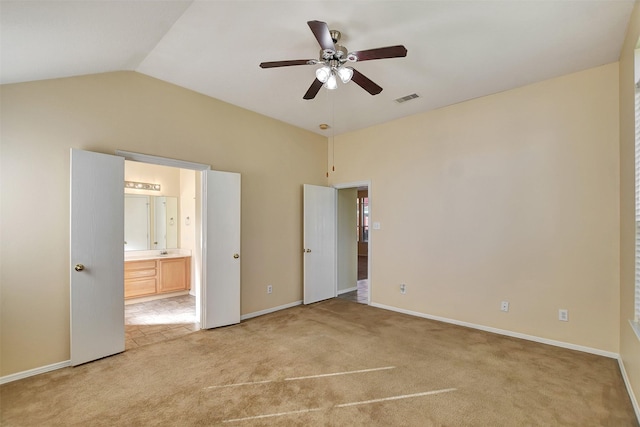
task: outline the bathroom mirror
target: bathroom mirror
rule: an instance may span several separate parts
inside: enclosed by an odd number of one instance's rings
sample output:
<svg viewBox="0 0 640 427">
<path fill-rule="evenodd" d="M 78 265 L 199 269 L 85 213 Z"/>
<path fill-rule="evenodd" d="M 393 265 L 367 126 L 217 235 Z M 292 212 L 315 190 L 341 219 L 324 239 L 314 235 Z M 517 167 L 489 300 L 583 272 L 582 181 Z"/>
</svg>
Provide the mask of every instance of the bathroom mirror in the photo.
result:
<svg viewBox="0 0 640 427">
<path fill-rule="evenodd" d="M 160 249 L 172 249 L 178 247 L 179 222 L 178 217 L 178 197 L 154 196 L 130 194 L 125 194 L 125 240 L 124 247 L 125 251 Z"/>
</svg>

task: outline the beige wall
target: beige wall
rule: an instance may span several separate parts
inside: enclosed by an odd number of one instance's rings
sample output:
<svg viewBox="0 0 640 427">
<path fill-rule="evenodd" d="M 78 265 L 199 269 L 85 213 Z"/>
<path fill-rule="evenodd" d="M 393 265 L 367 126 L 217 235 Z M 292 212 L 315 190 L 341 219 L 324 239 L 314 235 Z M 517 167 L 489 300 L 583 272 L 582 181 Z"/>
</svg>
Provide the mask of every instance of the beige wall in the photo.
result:
<svg viewBox="0 0 640 427">
<path fill-rule="evenodd" d="M 302 183 L 326 185 L 326 138 L 134 72 L 116 72 L 89 76 L 0 86 L 1 120 L 1 259 L 1 370 L 1 376 L 68 360 L 69 356 L 69 155 L 70 147 L 112 154 L 118 149 L 201 163 L 211 164 L 214 169 L 242 173 L 242 267 L 241 312 L 245 314 L 301 300 L 302 257 L 301 189 Z M 274 293 L 267 302 L 264 290 L 267 284 L 274 284 Z"/>
<path fill-rule="evenodd" d="M 330 174 L 330 184 L 371 179 L 372 201 L 371 222 L 380 222 L 381 230 L 372 230 L 372 302 L 383 305 L 617 353 L 619 348 L 619 247 L 618 64 L 614 63 L 335 137 L 335 172 Z M 569 310 L 569 322 L 559 322 L 557 313 L 560 308 Z M 510 312 L 500 312 L 500 301 L 510 301 Z M 406 296 L 399 293 L 401 282 L 407 285 Z"/>
<path fill-rule="evenodd" d="M 634 306 L 635 260 L 634 262 L 635 220 L 634 155 L 635 151 L 634 80 L 634 50 L 640 36 L 640 7 L 636 3 L 622 50 L 619 65 L 620 131 L 620 219 L 621 223 L 620 232 L 620 269 L 621 273 L 620 290 L 620 352 L 636 401 L 636 409 L 640 395 L 640 341 L 630 327 L 629 320 L 634 318 Z"/>
</svg>

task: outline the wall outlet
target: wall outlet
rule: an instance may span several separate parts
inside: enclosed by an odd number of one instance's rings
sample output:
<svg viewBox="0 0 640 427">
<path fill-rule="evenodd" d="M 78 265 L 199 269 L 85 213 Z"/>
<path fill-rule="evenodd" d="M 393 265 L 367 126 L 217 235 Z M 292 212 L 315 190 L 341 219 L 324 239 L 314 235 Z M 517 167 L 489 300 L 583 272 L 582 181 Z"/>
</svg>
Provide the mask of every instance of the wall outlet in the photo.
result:
<svg viewBox="0 0 640 427">
<path fill-rule="evenodd" d="M 568 321 L 568 310 L 564 309 L 561 309 L 560 308 L 558 317 L 560 321 Z"/>
<path fill-rule="evenodd" d="M 273 290 L 272 285 L 268 285 L 267 288 L 267 294 L 271 294 Z"/>
<path fill-rule="evenodd" d="M 509 302 L 507 301 L 502 301 L 501 304 L 501 311 L 506 312 L 510 311 L 509 310 Z"/>
<path fill-rule="evenodd" d="M 400 293 L 402 294 L 406 294 L 406 285 L 404 284 L 400 284 Z"/>
</svg>

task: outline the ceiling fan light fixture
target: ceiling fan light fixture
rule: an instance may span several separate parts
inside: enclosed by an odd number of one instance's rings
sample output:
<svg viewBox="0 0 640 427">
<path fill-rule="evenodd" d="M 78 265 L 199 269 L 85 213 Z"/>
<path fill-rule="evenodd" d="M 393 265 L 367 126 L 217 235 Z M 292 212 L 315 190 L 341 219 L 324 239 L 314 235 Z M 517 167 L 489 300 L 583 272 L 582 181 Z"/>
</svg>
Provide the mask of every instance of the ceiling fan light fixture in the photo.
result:
<svg viewBox="0 0 640 427">
<path fill-rule="evenodd" d="M 341 66 L 337 71 L 338 74 L 343 83 L 348 83 L 351 79 L 353 75 L 353 69 L 349 67 L 347 67 Z"/>
<path fill-rule="evenodd" d="M 335 72 L 331 72 L 331 73 L 326 82 L 325 85 L 328 90 L 333 90 L 337 89 L 337 81 Z"/>
<path fill-rule="evenodd" d="M 323 67 L 317 69 L 316 72 L 316 77 L 319 81 L 323 83 L 327 83 L 328 80 L 331 75 L 331 68 L 327 66 L 323 66 Z"/>
<path fill-rule="evenodd" d="M 316 77 L 302 98 L 308 100 L 314 99 L 322 87 L 331 90 L 337 89 L 337 81 L 338 77 L 345 84 L 352 80 L 359 86 L 371 95 L 376 95 L 383 91 L 381 87 L 358 71 L 351 67 L 345 67 L 346 62 L 357 62 L 390 58 L 399 58 L 407 56 L 407 49 L 402 45 L 389 46 L 349 52 L 345 46 L 339 44 L 341 33 L 336 30 L 330 30 L 326 22 L 314 20 L 306 22 L 320 46 L 319 59 L 305 59 L 263 62 L 259 64 L 260 68 L 270 68 L 303 65 L 321 65 L 315 72 Z"/>
</svg>

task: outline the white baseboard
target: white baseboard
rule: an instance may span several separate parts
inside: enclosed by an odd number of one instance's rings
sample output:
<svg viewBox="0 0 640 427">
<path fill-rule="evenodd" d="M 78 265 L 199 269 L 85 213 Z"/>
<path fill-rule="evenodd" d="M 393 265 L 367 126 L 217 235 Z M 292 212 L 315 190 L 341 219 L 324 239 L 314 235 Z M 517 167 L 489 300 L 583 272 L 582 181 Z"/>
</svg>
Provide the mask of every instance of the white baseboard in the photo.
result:
<svg viewBox="0 0 640 427">
<path fill-rule="evenodd" d="M 271 313 L 289 308 L 300 305 L 304 302 L 300 300 L 292 303 L 287 304 L 267 309 L 256 312 L 248 313 L 241 316 L 241 320 L 245 320 L 256 317 Z"/>
<path fill-rule="evenodd" d="M 527 340 L 559 347 L 593 354 L 615 359 L 619 359 L 619 354 L 594 348 L 568 343 L 515 332 L 486 326 L 471 323 L 427 314 L 371 302 L 371 306 L 401 313 L 415 316 L 471 328 L 516 338 Z"/>
<path fill-rule="evenodd" d="M 70 360 L 60 362 L 49 365 L 20 372 L 1 377 L 0 378 L 0 385 L 15 381 L 33 376 L 44 373 L 63 368 L 71 366 L 70 364 Z"/>
<path fill-rule="evenodd" d="M 339 295 L 350 292 L 355 291 L 357 291 L 358 288 L 356 287 L 351 287 L 343 290 L 339 290 L 338 292 L 338 296 Z"/>
<path fill-rule="evenodd" d="M 626 387 L 628 393 L 634 409 L 637 419 L 640 424 L 640 406 L 632 388 L 621 356 L 618 360 L 619 367 Z"/>
</svg>

